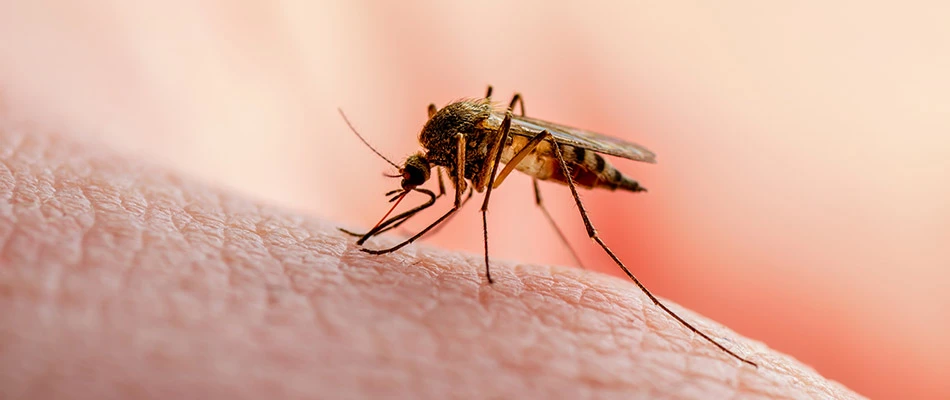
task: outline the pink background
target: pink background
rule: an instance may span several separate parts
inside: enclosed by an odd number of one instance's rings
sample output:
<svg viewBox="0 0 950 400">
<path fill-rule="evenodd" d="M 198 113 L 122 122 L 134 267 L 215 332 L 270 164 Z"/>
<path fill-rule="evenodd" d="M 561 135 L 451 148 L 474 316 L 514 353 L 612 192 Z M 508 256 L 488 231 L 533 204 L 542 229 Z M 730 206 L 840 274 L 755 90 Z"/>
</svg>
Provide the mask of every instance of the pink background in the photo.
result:
<svg viewBox="0 0 950 400">
<path fill-rule="evenodd" d="M 362 133 L 384 153 L 400 159 L 415 151 L 427 104 L 483 95 L 486 84 L 494 84 L 499 102 L 520 90 L 530 115 L 630 139 L 658 152 L 659 165 L 618 160 L 615 164 L 651 190 L 647 195 L 584 191 L 583 197 L 605 239 L 655 292 L 813 365 L 821 373 L 871 397 L 950 398 L 950 249 L 950 32 L 946 24 L 950 6 L 940 2 L 882 6 L 859 2 L 800 2 L 768 6 L 756 1 L 734 1 L 714 6 L 679 2 L 641 2 L 621 8 L 529 2 L 441 3 L 365 2 L 325 5 L 307 1 L 276 3 L 103 1 L 83 6 L 71 1 L 0 1 L 0 103 L 14 114 L 52 129 L 76 131 L 222 186 L 355 228 L 369 227 L 387 209 L 382 193 L 397 183 L 380 175 L 391 171 L 349 132 L 335 111 L 341 105 Z M 490 218 L 493 255 L 529 263 L 571 263 L 534 205 L 529 180 L 518 174 L 494 194 Z M 587 239 L 565 186 L 542 185 L 550 208 L 590 266 L 612 274 L 620 273 Z M 481 251 L 478 206 L 471 205 L 429 244 L 473 252 Z"/>
</svg>

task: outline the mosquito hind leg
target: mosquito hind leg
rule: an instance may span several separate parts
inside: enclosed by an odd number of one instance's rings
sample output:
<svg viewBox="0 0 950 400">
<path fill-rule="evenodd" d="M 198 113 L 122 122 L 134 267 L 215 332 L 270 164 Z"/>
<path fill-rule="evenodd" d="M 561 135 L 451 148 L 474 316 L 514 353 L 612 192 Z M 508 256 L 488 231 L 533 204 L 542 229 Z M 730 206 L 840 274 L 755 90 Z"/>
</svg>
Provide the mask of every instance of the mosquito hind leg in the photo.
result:
<svg viewBox="0 0 950 400">
<path fill-rule="evenodd" d="M 584 223 L 588 234 L 623 271 L 653 303 L 694 333 L 700 336 L 726 353 L 739 360 L 757 368 L 757 364 L 740 356 L 723 346 L 679 316 L 667 307 L 644 286 L 624 264 L 619 258 L 605 243 L 599 236 L 597 231 L 590 220 L 587 211 L 580 198 L 575 185 L 568 166 L 561 153 L 560 146 L 552 146 L 566 178 L 567 182 Z"/>
<path fill-rule="evenodd" d="M 546 132 L 541 132 L 533 137 L 529 142 L 525 144 L 519 152 L 509 160 L 504 169 L 493 178 L 495 178 L 491 185 L 492 188 L 497 188 L 525 157 L 533 152 L 541 142 L 545 140 L 550 135 Z M 586 269 L 577 254 L 555 222 L 553 218 L 547 210 L 543 203 L 537 178 L 532 179 L 534 188 L 536 203 L 561 240 L 567 247 L 575 261 L 582 269 Z"/>
<path fill-rule="evenodd" d="M 570 244 L 562 231 L 558 226 L 544 205 L 542 199 L 537 178 L 532 179 L 534 189 L 536 204 L 540 209 L 563 243 L 568 249 L 576 264 L 583 269 L 587 269 L 574 249 Z M 514 110 L 516 105 L 520 105 L 521 112 L 520 115 L 525 116 L 526 114 L 523 97 L 520 93 L 516 93 L 510 102 L 509 109 Z M 542 133 L 534 138 L 523 148 L 522 153 L 527 149 L 526 155 L 535 148 L 546 135 Z M 507 165 L 500 175 L 494 186 L 497 187 L 507 174 L 510 173 L 512 168 L 517 165 L 517 162 L 510 162 L 511 168 Z M 525 157 L 519 154 L 514 157 L 512 161 L 519 161 Z"/>
<path fill-rule="evenodd" d="M 563 232 L 558 226 L 555 221 L 546 208 L 543 203 L 537 178 L 532 178 L 534 189 L 536 204 L 539 207 L 543 214 L 559 237 L 562 243 L 566 246 L 575 262 L 579 266 L 583 269 L 587 269 L 576 252 L 567 239 Z"/>
<path fill-rule="evenodd" d="M 512 99 L 509 104 L 509 110 L 514 111 L 516 105 L 520 105 L 521 110 L 520 114 L 522 117 L 526 115 L 525 112 L 523 97 L 520 93 L 515 93 Z"/>
<path fill-rule="evenodd" d="M 513 97 L 509 104 L 508 110 L 513 112 L 515 109 L 516 103 L 520 104 L 521 108 L 520 116 L 525 116 L 524 102 L 522 97 L 520 93 L 516 93 Z M 486 92 L 485 99 L 490 100 L 493 92 L 493 86 L 489 85 Z"/>
</svg>

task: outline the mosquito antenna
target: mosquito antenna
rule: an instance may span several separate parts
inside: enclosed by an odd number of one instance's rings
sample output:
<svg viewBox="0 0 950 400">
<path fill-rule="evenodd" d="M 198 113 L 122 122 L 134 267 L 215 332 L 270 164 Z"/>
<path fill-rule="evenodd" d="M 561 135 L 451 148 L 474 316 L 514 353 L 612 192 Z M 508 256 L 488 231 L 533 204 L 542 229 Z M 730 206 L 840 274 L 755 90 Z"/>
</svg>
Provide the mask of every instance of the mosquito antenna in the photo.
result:
<svg viewBox="0 0 950 400">
<path fill-rule="evenodd" d="M 383 155 L 372 146 L 353 126 L 346 116 L 341 108 L 338 108 L 338 111 L 346 123 L 354 134 L 368 147 L 376 154 L 397 169 L 401 168 L 396 164 Z"/>
</svg>

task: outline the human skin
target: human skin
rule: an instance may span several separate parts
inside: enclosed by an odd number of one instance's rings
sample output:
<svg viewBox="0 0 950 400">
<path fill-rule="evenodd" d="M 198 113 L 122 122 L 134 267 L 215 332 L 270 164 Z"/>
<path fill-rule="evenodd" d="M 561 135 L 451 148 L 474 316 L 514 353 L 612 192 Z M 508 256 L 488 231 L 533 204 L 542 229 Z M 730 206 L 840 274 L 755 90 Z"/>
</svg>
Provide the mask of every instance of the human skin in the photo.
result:
<svg viewBox="0 0 950 400">
<path fill-rule="evenodd" d="M 673 309 L 728 347 L 760 364 L 758 369 L 740 363 L 688 331 L 657 308 L 629 281 L 577 269 L 494 262 L 495 285 L 487 284 L 480 256 L 446 252 L 417 243 L 391 255 L 373 256 L 359 251 L 352 239 L 336 231 L 337 224 L 278 209 L 114 153 L 100 145 L 82 144 L 67 136 L 31 131 L 29 125 L 0 123 L 0 398 L 401 398 L 600 398 L 859 397 L 838 383 L 825 379 L 803 364 L 666 301 Z M 376 244 L 394 243 L 395 238 L 382 236 Z"/>
</svg>

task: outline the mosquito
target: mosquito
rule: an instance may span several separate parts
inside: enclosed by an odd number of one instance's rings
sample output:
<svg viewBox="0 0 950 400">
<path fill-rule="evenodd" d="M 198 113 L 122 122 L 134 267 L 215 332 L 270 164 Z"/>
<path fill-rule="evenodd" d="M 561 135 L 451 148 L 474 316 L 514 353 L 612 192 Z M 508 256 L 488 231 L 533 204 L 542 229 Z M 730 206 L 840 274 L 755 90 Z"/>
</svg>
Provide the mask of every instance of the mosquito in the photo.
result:
<svg viewBox="0 0 950 400">
<path fill-rule="evenodd" d="M 491 101 L 492 87 L 489 85 L 485 98 L 460 100 L 439 109 L 433 103 L 428 106 L 428 119 L 419 136 L 423 150 L 408 157 L 401 167 L 391 161 L 370 145 L 356 130 L 340 109 L 340 114 L 350 128 L 371 150 L 399 171 L 389 177 L 401 178 L 400 188 L 386 193 L 393 206 L 373 228 L 363 234 L 342 230 L 359 238 L 356 242 L 364 252 L 377 255 L 394 252 L 422 237 L 453 216 L 472 196 L 474 191 L 485 193 L 480 210 L 482 215 L 486 276 L 489 283 L 494 283 L 491 273 L 488 246 L 487 211 L 492 191 L 500 186 L 512 171 L 517 170 L 532 177 L 536 204 L 540 208 L 566 245 L 567 241 L 544 206 L 538 184 L 539 179 L 567 185 L 570 189 L 588 234 L 654 304 L 691 331 L 741 362 L 757 367 L 755 363 L 734 353 L 689 323 L 666 306 L 644 286 L 599 236 L 578 193 L 578 188 L 647 192 L 646 188 L 611 165 L 602 155 L 613 156 L 648 163 L 657 163 L 655 154 L 643 146 L 594 132 L 527 117 L 522 96 L 516 93 L 505 110 L 499 110 Z M 420 212 L 430 207 L 446 193 L 443 178 L 443 169 L 454 188 L 454 203 L 451 209 L 419 232 L 392 247 L 381 249 L 365 248 L 364 243 L 370 238 L 397 227 Z M 400 202 L 411 192 L 418 192 L 429 197 L 425 203 L 389 218 Z M 420 187 L 431 178 L 433 168 L 438 180 L 439 194 Z M 568 243 L 570 250 L 576 261 L 581 262 Z M 513 115 L 516 106 L 520 106 L 520 115 Z"/>
</svg>

